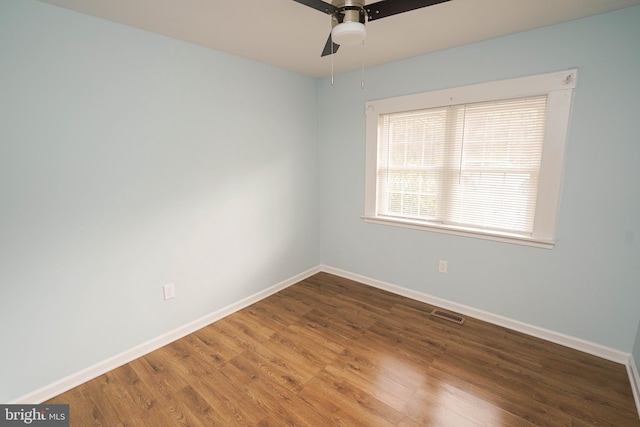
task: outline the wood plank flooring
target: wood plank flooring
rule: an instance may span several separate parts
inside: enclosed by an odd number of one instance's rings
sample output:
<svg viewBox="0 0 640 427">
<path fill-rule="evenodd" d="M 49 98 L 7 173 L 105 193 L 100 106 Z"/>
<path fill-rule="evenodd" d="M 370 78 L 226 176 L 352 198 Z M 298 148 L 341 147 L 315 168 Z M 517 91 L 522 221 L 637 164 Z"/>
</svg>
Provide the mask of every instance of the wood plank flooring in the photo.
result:
<svg viewBox="0 0 640 427">
<path fill-rule="evenodd" d="M 69 403 L 71 426 L 445 426 L 640 426 L 626 370 L 624 366 L 473 319 L 459 325 L 429 316 L 431 306 L 321 272 L 190 335 L 52 399 L 48 403 Z"/>
</svg>

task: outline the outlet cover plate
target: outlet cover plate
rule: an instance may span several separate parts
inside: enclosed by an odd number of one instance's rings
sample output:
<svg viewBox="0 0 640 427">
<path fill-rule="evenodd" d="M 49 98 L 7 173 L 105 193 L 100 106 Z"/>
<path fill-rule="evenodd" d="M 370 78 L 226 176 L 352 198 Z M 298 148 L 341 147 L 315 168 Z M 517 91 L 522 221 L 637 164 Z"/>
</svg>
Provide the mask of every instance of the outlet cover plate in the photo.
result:
<svg viewBox="0 0 640 427">
<path fill-rule="evenodd" d="M 440 260 L 439 263 L 439 272 L 445 274 L 448 272 L 448 262 L 444 260 Z"/>
<path fill-rule="evenodd" d="M 163 285 L 163 292 L 164 300 L 168 300 L 174 298 L 175 296 L 175 287 L 173 283 L 168 283 L 170 284 Z"/>
</svg>

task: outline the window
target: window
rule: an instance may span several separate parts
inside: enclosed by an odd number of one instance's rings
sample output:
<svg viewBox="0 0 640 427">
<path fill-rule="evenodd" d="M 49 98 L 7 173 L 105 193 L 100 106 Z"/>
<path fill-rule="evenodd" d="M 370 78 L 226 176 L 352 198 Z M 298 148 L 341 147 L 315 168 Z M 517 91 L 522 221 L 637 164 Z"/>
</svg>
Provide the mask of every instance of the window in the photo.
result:
<svg viewBox="0 0 640 427">
<path fill-rule="evenodd" d="M 563 162 L 572 97 L 577 75 L 576 69 L 566 71 L 367 102 L 367 140 L 365 221 L 397 225 L 551 248 L 555 242 L 555 223 L 561 188 Z"/>
</svg>

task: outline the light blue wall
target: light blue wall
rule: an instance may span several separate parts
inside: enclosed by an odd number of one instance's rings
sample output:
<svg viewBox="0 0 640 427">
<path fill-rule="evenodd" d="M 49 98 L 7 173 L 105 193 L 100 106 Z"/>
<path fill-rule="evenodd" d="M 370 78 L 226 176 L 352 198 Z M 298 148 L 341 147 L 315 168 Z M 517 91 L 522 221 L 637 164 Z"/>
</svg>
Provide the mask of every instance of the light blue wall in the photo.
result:
<svg viewBox="0 0 640 427">
<path fill-rule="evenodd" d="M 316 80 L 196 46 L 33 1 L 7 0 L 0 1 L 0 284 L 0 402 L 10 401 L 320 264 L 319 239 Z M 161 286 L 170 282 L 176 285 L 177 299 L 162 301 Z"/>
<path fill-rule="evenodd" d="M 337 76 L 333 88 L 327 79 L 319 82 L 319 123 L 322 259 L 325 264 L 466 305 L 530 324 L 631 353 L 640 316 L 640 144 L 640 6 L 612 13 L 439 52 L 367 69 L 365 90 L 360 89 L 360 72 Z M 364 211 L 365 118 L 363 104 L 369 100 L 572 68 L 578 67 L 578 79 L 568 147 L 563 194 L 560 207 L 556 248 L 549 250 L 365 223 L 360 218 Z M 438 274 L 439 259 L 448 260 L 449 274 Z"/>
</svg>

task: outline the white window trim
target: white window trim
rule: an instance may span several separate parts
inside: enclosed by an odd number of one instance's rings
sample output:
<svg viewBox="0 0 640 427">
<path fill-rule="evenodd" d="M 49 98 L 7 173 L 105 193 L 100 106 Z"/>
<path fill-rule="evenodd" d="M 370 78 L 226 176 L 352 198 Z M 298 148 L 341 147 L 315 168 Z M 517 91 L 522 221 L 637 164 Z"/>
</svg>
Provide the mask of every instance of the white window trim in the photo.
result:
<svg viewBox="0 0 640 427">
<path fill-rule="evenodd" d="M 398 226 L 511 243 L 547 248 L 552 248 L 555 244 L 556 222 L 562 187 L 564 163 L 571 106 L 577 78 L 577 68 L 562 71 L 526 77 L 477 84 L 367 102 L 366 107 L 366 163 L 365 186 L 365 212 L 363 218 L 366 222 Z M 533 96 L 548 95 L 547 121 L 540 170 L 540 179 L 533 236 L 523 236 L 440 224 L 389 217 L 377 215 L 376 198 L 378 151 L 378 115 L 397 112 L 503 99 Z"/>
</svg>

